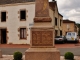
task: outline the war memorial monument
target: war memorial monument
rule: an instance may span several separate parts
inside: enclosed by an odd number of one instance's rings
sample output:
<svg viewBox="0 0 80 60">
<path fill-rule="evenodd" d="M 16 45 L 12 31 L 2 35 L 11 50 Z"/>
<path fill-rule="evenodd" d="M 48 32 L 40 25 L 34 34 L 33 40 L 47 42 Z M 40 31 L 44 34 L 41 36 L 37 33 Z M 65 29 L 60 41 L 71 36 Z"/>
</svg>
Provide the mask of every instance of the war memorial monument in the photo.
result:
<svg viewBox="0 0 80 60">
<path fill-rule="evenodd" d="M 34 24 L 32 28 L 31 26 L 31 32 L 30 30 L 31 34 L 31 38 L 30 36 L 31 40 L 31 45 L 30 43 L 31 47 L 27 50 L 26 49 L 25 56 L 25 60 L 60 60 L 60 54 L 59 49 L 58 51 L 56 47 L 55 49 L 54 39 L 55 31 L 54 33 L 54 28 L 51 23 L 52 20 L 49 15 L 49 4 L 48 0 L 35 0 L 35 11 Z"/>
</svg>

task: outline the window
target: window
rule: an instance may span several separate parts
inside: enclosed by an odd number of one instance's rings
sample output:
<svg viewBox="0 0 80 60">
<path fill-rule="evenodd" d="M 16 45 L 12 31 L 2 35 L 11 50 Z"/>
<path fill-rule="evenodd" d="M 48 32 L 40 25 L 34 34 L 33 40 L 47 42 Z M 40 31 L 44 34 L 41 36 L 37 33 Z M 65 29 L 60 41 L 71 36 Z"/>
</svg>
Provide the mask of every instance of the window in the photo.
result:
<svg viewBox="0 0 80 60">
<path fill-rule="evenodd" d="M 26 10 L 21 10 L 20 13 L 20 20 L 26 20 Z"/>
<path fill-rule="evenodd" d="M 1 22 L 7 21 L 6 20 L 6 12 L 1 12 Z"/>
<path fill-rule="evenodd" d="M 72 36 L 75 36 L 75 33 L 72 33 Z"/>
<path fill-rule="evenodd" d="M 55 24 L 57 27 L 57 18 L 55 16 Z"/>
<path fill-rule="evenodd" d="M 62 22 L 60 19 L 60 25 L 61 27 L 61 22 Z"/>
<path fill-rule="evenodd" d="M 67 29 L 69 32 L 70 27 L 69 23 L 68 25 L 67 23 Z"/>
<path fill-rule="evenodd" d="M 71 36 L 71 33 L 68 33 L 69 36 Z"/>
<path fill-rule="evenodd" d="M 60 29 L 60 36 L 62 36 L 62 31 Z"/>
<path fill-rule="evenodd" d="M 20 39 L 26 39 L 26 28 L 20 28 Z"/>
<path fill-rule="evenodd" d="M 55 30 L 55 36 L 57 36 L 58 32 L 59 31 Z"/>
</svg>

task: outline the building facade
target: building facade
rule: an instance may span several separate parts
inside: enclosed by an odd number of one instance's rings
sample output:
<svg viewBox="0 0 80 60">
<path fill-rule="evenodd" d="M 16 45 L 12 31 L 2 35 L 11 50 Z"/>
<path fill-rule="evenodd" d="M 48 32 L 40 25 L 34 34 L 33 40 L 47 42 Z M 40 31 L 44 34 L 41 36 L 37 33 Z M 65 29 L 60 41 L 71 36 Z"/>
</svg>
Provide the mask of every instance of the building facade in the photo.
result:
<svg viewBox="0 0 80 60">
<path fill-rule="evenodd" d="M 14 0 L 6 1 L 8 0 L 4 0 L 0 1 L 0 44 L 30 44 L 30 28 L 33 26 L 34 22 L 33 20 L 35 16 L 35 1 L 33 0 Z M 50 2 L 49 5 L 50 5 L 49 10 L 49 14 L 52 19 L 51 25 L 52 24 L 55 30 L 55 36 L 60 35 L 62 35 L 62 21 L 63 17 L 58 11 L 58 9 L 56 1 L 52 1 L 54 2 Z"/>
<path fill-rule="evenodd" d="M 78 29 L 74 21 L 71 21 L 67 19 L 68 20 L 63 20 L 63 35 L 66 35 L 67 32 L 77 32 L 78 34 Z"/>
<path fill-rule="evenodd" d="M 50 16 L 52 19 L 52 23 L 55 30 L 55 36 L 59 36 L 63 35 L 62 32 L 62 27 L 63 21 L 63 17 L 58 11 L 57 3 L 58 2 L 54 1 L 49 3 L 50 7 Z"/>
<path fill-rule="evenodd" d="M 10 1 L 10 0 L 9 1 L 5 0 L 1 0 L 3 1 L 0 1 L 0 44 L 30 44 L 30 27 L 32 26 L 33 22 L 34 15 L 35 11 L 35 2 L 32 1 L 34 0 L 29 1 L 31 0 L 27 1 L 29 0 L 20 0 L 18 1 L 14 0 Z"/>
</svg>

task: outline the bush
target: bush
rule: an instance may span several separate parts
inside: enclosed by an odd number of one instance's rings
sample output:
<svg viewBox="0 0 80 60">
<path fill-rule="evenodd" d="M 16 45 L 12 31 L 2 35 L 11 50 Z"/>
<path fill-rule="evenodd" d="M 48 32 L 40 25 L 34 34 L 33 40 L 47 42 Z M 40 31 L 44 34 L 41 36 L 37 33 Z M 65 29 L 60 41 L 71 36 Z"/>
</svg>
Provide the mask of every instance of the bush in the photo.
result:
<svg viewBox="0 0 80 60">
<path fill-rule="evenodd" d="M 18 51 L 14 52 L 14 56 L 13 54 L 14 60 L 22 60 L 22 53 Z"/>
<path fill-rule="evenodd" d="M 74 60 L 74 54 L 71 52 L 66 52 L 64 56 L 66 60 L 67 59 Z"/>
</svg>

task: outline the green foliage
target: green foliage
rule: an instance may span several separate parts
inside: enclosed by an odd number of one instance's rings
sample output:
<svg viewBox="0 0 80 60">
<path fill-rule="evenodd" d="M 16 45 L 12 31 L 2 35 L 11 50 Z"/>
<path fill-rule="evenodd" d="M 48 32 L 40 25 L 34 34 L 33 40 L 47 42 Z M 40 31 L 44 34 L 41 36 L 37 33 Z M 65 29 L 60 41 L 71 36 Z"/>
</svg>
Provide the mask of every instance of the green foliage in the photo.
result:
<svg viewBox="0 0 80 60">
<path fill-rule="evenodd" d="M 80 28 L 80 24 L 78 23 L 75 25 L 79 28 Z"/>
<path fill-rule="evenodd" d="M 78 31 L 78 36 L 80 36 L 80 27 Z"/>
<path fill-rule="evenodd" d="M 67 59 L 74 60 L 74 54 L 71 52 L 66 52 L 64 56 L 66 60 Z"/>
<path fill-rule="evenodd" d="M 80 36 L 80 24 L 78 23 L 75 25 L 79 28 L 78 32 L 78 36 Z"/>
<path fill-rule="evenodd" d="M 13 54 L 14 60 L 22 60 L 22 53 L 18 51 L 14 52 L 14 56 Z"/>
</svg>

